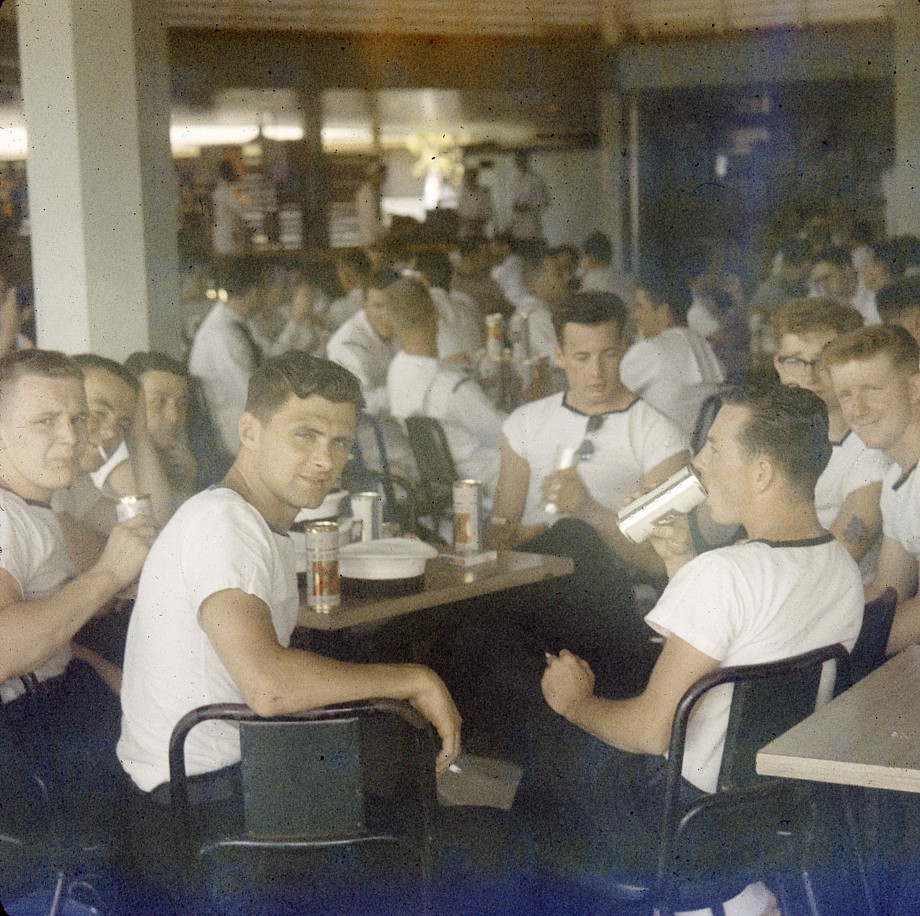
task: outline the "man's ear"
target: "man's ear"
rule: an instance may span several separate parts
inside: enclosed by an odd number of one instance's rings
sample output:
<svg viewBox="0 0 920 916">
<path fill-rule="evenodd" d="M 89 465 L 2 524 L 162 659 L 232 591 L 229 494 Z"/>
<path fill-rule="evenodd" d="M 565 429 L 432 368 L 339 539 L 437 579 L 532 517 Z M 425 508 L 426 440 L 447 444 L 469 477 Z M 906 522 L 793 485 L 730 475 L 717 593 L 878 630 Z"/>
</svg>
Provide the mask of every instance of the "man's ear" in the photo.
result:
<svg viewBox="0 0 920 916">
<path fill-rule="evenodd" d="M 754 485 L 758 493 L 762 493 L 770 487 L 777 477 L 777 469 L 772 459 L 766 455 L 762 455 L 755 460 L 754 475 Z"/>
<path fill-rule="evenodd" d="M 260 438 L 262 430 L 262 425 L 260 420 L 253 414 L 245 410 L 238 421 L 238 431 L 241 444 L 242 447 L 257 448 Z"/>
<path fill-rule="evenodd" d="M 560 369 L 564 369 L 563 360 L 563 356 L 560 346 L 555 346 L 553 354 L 553 358 L 555 366 Z"/>
</svg>

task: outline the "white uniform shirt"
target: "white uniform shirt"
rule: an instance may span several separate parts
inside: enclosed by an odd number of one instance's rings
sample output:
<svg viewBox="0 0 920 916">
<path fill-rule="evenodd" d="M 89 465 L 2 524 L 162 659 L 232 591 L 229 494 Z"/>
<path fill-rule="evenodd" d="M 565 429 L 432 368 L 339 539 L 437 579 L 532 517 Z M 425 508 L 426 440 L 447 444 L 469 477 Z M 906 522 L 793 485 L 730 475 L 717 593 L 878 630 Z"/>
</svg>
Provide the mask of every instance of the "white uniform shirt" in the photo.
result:
<svg viewBox="0 0 920 916">
<path fill-rule="evenodd" d="M 660 412 L 674 421 L 687 437 L 692 433 L 703 402 L 717 390 L 719 384 L 725 380 L 724 372 L 709 343 L 696 332 L 686 327 L 673 327 L 653 337 L 640 340 L 631 346 L 621 361 L 620 374 L 623 384 L 638 394 Z"/>
<path fill-rule="evenodd" d="M 0 488 L 0 568 L 13 577 L 20 586 L 23 601 L 34 601 L 53 595 L 75 575 L 61 527 L 53 510 L 48 505 L 23 499 L 11 491 Z M 64 673 L 71 658 L 69 641 L 34 671 L 40 682 Z M 0 699 L 5 704 L 25 693 L 19 677 L 14 677 L 0 684 Z"/>
<path fill-rule="evenodd" d="M 868 448 L 855 433 L 849 432 L 839 443 L 833 443 L 832 453 L 827 467 L 817 482 L 815 496 L 817 514 L 822 526 L 829 529 L 838 516 L 847 497 L 857 490 L 872 483 L 882 481 L 892 463 L 880 450 Z"/>
<path fill-rule="evenodd" d="M 215 254 L 232 254 L 241 250 L 245 228 L 246 207 L 231 183 L 221 180 L 215 187 L 211 195 L 212 213 L 212 244 Z"/>
<path fill-rule="evenodd" d="M 364 290 L 359 287 L 352 290 L 344 296 L 335 299 L 329 306 L 326 316 L 327 327 L 334 330 L 339 328 L 349 319 L 363 311 Z"/>
<path fill-rule="evenodd" d="M 694 296 L 687 317 L 687 325 L 705 339 L 723 329 L 721 323 L 713 312 L 714 307 L 710 300 Z"/>
<path fill-rule="evenodd" d="M 433 417 L 441 423 L 457 470 L 461 477 L 480 480 L 487 494 L 494 494 L 499 471 L 503 415 L 494 408 L 476 382 L 462 371 L 443 365 L 435 358 L 398 352 L 388 372 L 388 386 L 392 416 L 402 419 L 413 416 Z"/>
<path fill-rule="evenodd" d="M 522 261 L 518 255 L 509 254 L 502 263 L 495 266 L 491 269 L 490 275 L 500 288 L 506 299 L 511 302 L 528 295 L 528 291 L 523 275 Z"/>
<path fill-rule="evenodd" d="M 360 381 L 367 411 L 371 413 L 383 413 L 389 408 L 386 388 L 388 368 L 397 350 L 395 339 L 385 341 L 380 338 L 367 319 L 366 313 L 362 310 L 347 321 L 335 332 L 328 342 L 326 351 L 329 359 L 341 365 L 353 373 Z"/>
<path fill-rule="evenodd" d="M 549 203 L 549 194 L 543 178 L 532 169 L 524 173 L 515 170 L 512 184 L 513 204 L 527 208 L 523 210 L 513 210 L 510 226 L 510 230 L 515 237 L 522 239 L 530 239 L 541 238 L 543 233 L 542 212 Z"/>
<path fill-rule="evenodd" d="M 596 292 L 611 293 L 619 297 L 625 304 L 629 304 L 635 288 L 635 280 L 629 275 L 618 271 L 612 266 L 594 268 L 585 272 L 581 280 L 580 292 Z"/>
<path fill-rule="evenodd" d="M 907 553 L 916 557 L 920 556 L 920 477 L 915 466 L 904 474 L 899 465 L 893 463 L 887 473 L 882 487 L 881 504 L 884 536 L 898 541 Z"/>
<path fill-rule="evenodd" d="M 279 644 L 287 646 L 296 623 L 299 603 L 293 545 L 288 535 L 272 530 L 260 513 L 240 495 L 226 488 L 213 488 L 192 497 L 181 507 L 159 535 L 146 560 L 128 630 L 122 690 L 122 731 L 116 752 L 126 772 L 143 791 L 150 791 L 168 780 L 168 744 L 173 728 L 182 716 L 200 705 L 244 700 L 199 623 L 199 608 L 208 597 L 225 589 L 237 589 L 261 599 L 268 606 Z M 207 723 L 194 729 L 186 743 L 186 771 L 192 775 L 210 772 L 240 761 L 238 729 L 226 723 Z"/>
<path fill-rule="evenodd" d="M 527 462 L 530 470 L 528 490 L 522 521 L 526 525 L 550 521 L 554 518 L 546 514 L 542 504 L 542 482 L 557 466 L 559 450 L 566 447 L 578 448 L 583 441 L 590 440 L 593 446 L 592 455 L 578 464 L 578 472 L 592 497 L 606 507 L 615 509 L 642 485 L 644 476 L 663 461 L 686 449 L 686 439 L 672 421 L 638 398 L 625 409 L 607 413 L 600 428 L 589 434 L 586 430 L 590 417 L 565 405 L 563 394 L 556 394 L 516 409 L 504 423 L 504 435 L 510 447 Z"/>
<path fill-rule="evenodd" d="M 664 636 L 674 635 L 720 663 L 721 667 L 774 661 L 839 642 L 851 650 L 862 624 L 863 590 L 858 568 L 843 546 L 830 536 L 790 544 L 755 541 L 722 548 L 700 555 L 678 571 L 645 621 Z M 690 720 L 683 769 L 683 777 L 703 791 L 712 792 L 716 788 L 731 701 L 731 686 L 727 684 L 707 694 Z"/>
<path fill-rule="evenodd" d="M 217 302 L 205 318 L 194 337 L 189 358 L 189 372 L 200 379 L 204 395 L 213 424 L 219 433 L 224 446 L 230 454 L 235 454 L 239 446 L 238 422 L 245 408 L 250 375 L 255 368 L 252 346 L 247 342 L 243 319 L 224 303 Z"/>
<path fill-rule="evenodd" d="M 528 352 L 531 357 L 545 355 L 552 359 L 557 345 L 557 339 L 549 308 L 543 300 L 529 294 L 514 300 L 515 315 L 523 316 L 527 323 L 528 339 Z"/>
<path fill-rule="evenodd" d="M 443 288 L 431 287 L 429 291 L 438 311 L 439 316 L 437 336 L 437 346 L 439 358 L 444 359 L 461 355 L 468 355 L 472 360 L 483 343 L 478 310 L 472 299 L 464 294 L 455 292 L 448 293 Z"/>
</svg>

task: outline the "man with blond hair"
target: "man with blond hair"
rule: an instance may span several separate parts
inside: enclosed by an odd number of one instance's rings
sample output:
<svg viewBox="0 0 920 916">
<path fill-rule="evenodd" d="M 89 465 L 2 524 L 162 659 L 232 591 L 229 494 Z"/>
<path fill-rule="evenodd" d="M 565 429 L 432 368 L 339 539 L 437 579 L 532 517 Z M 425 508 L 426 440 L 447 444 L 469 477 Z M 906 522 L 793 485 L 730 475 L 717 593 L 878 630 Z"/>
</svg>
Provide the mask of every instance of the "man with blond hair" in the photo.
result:
<svg viewBox="0 0 920 916">
<path fill-rule="evenodd" d="M 920 450 L 920 346 L 903 327 L 884 325 L 863 328 L 839 338 L 828 345 L 822 355 L 844 417 L 851 429 L 870 447 L 879 449 L 893 462 L 884 479 L 880 503 L 883 523 L 883 540 L 873 581 L 866 589 L 866 601 L 878 597 L 889 585 L 898 592 L 898 606 L 888 644 L 888 652 L 896 652 L 920 640 L 920 599 L 917 595 L 918 561 L 920 554 L 920 476 L 916 471 Z"/>
</svg>

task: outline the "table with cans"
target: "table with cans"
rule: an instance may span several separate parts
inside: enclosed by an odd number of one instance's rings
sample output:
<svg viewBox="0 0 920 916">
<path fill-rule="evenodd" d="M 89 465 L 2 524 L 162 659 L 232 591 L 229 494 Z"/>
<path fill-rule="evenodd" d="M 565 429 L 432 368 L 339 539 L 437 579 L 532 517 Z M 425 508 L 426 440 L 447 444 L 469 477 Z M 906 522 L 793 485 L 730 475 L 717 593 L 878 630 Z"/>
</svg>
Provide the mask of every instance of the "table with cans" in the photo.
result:
<svg viewBox="0 0 920 916">
<path fill-rule="evenodd" d="M 463 601 L 569 574 L 574 570 L 571 558 L 510 551 L 498 551 L 494 559 L 468 566 L 453 565 L 439 558 L 429 560 L 426 565 L 423 587 L 410 593 L 391 597 L 354 597 L 343 595 L 338 606 L 327 613 L 317 612 L 309 607 L 306 587 L 302 589 L 298 625 L 312 630 L 333 631 L 381 623 L 414 612 Z"/>
</svg>

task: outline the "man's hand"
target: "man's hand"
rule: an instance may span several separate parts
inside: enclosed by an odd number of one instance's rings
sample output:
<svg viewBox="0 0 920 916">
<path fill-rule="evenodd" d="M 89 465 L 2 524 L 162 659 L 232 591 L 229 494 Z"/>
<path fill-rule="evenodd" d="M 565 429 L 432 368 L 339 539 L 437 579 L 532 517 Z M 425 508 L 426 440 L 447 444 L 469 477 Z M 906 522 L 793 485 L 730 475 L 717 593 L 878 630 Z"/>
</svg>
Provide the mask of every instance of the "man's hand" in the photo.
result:
<svg viewBox="0 0 920 916">
<path fill-rule="evenodd" d="M 547 655 L 547 666 L 541 681 L 541 688 L 545 699 L 552 710 L 568 719 L 570 714 L 578 705 L 592 696 L 594 691 L 595 677 L 589 665 L 584 660 L 564 648 L 557 656 Z"/>
<path fill-rule="evenodd" d="M 650 539 L 652 546 L 664 562 L 669 579 L 673 577 L 680 568 L 696 556 L 689 527 L 689 520 L 686 514 L 676 513 L 667 517 L 655 525 Z"/>
<path fill-rule="evenodd" d="M 112 530 L 97 564 L 96 568 L 109 574 L 118 585 L 119 590 L 131 584 L 139 575 L 149 550 L 157 534 L 157 530 L 153 520 L 145 516 L 136 516 L 128 521 L 117 524 Z"/>
<path fill-rule="evenodd" d="M 456 758 L 460 750 L 460 739 L 461 717 L 443 681 L 430 669 L 420 668 L 423 680 L 421 689 L 409 698 L 409 703 L 434 726 L 441 739 L 441 746 L 436 763 L 436 772 L 441 775 Z"/>
<path fill-rule="evenodd" d="M 593 501 L 581 476 L 575 468 L 564 468 L 546 476 L 543 481 L 543 503 L 555 503 L 559 511 L 577 518 L 581 518 L 584 511 Z"/>
</svg>

